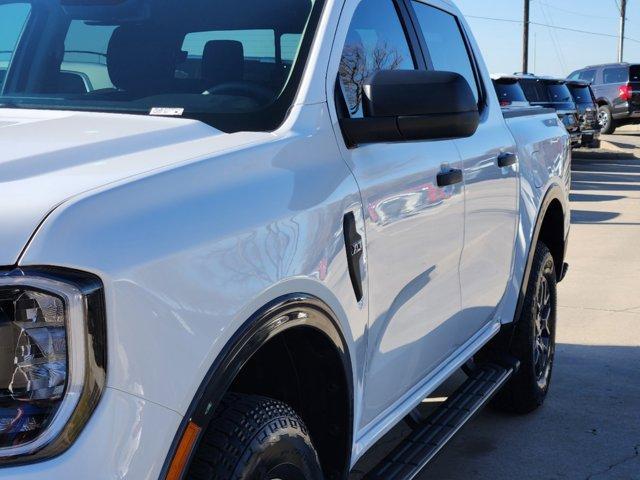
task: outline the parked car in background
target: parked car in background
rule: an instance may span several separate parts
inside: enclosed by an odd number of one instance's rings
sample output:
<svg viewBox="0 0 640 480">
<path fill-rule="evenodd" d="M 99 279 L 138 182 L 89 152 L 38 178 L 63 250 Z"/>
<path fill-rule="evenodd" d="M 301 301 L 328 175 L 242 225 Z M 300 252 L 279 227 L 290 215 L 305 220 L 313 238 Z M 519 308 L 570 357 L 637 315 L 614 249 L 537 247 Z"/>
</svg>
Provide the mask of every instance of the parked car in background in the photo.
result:
<svg viewBox="0 0 640 480">
<path fill-rule="evenodd" d="M 582 80 L 590 83 L 594 92 L 597 104 L 599 108 L 598 115 L 603 134 L 613 134 L 618 127 L 630 124 L 640 124 L 640 64 L 619 63 L 592 66 L 576 71 L 569 75 L 569 80 Z"/>
<path fill-rule="evenodd" d="M 594 94 L 588 82 L 579 80 L 572 80 L 567 82 L 568 86 L 578 110 L 581 135 L 581 146 L 588 148 L 600 148 L 600 134 L 601 128 L 598 118 L 598 108 Z"/>
<path fill-rule="evenodd" d="M 565 79 L 561 79 L 546 77 L 540 77 L 529 74 L 518 74 L 519 81 L 527 99 L 532 106 L 539 106 L 554 109 L 571 136 L 572 147 L 575 148 L 581 146 L 581 137 L 579 120 L 577 107 L 570 92 Z"/>
<path fill-rule="evenodd" d="M 551 384 L 558 310 L 557 284 L 567 273 L 565 256 L 570 228 L 571 139 L 554 111 L 538 107 L 509 112 L 501 109 L 480 51 L 461 12 L 449 0 L 55 0 L 20 2 L 0 0 L 3 37 L 12 50 L 0 102 L 0 472 L 1 480 L 346 480 L 359 458 L 408 415 L 418 418 L 423 400 L 462 369 L 469 378 L 367 476 L 372 480 L 412 479 L 489 400 L 502 411 L 529 413 L 543 405 Z M 105 54 L 70 55 L 62 63 L 62 45 Z M 60 77 L 69 68 L 83 78 Z"/>
<path fill-rule="evenodd" d="M 525 95 L 519 82 L 519 77 L 511 75 L 496 74 L 491 76 L 493 85 L 499 100 L 501 108 L 516 108 L 529 107 L 531 106 Z"/>
</svg>

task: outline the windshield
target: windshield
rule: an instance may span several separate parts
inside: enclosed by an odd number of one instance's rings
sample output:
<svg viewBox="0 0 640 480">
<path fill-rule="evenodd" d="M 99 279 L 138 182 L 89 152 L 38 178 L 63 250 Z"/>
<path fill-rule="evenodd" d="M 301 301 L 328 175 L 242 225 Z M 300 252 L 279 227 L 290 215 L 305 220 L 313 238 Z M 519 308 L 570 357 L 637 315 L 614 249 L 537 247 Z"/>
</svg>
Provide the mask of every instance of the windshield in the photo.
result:
<svg viewBox="0 0 640 480">
<path fill-rule="evenodd" d="M 559 84 L 551 83 L 547 85 L 548 101 L 552 103 L 564 103 L 573 102 L 572 96 L 566 84 Z"/>
<path fill-rule="evenodd" d="M 570 89 L 572 95 L 575 102 L 579 104 L 593 104 L 594 102 L 592 97 L 590 88 L 586 86 L 571 86 Z"/>
<path fill-rule="evenodd" d="M 35 0 L 20 2 L 0 0 L 0 107 L 116 112 L 150 115 L 178 116 L 203 120 L 224 131 L 255 130 L 273 130 L 281 124 L 296 93 L 304 62 L 319 15 L 320 2 L 308 0 L 96 0 Z"/>
<path fill-rule="evenodd" d="M 495 81 L 494 84 L 501 106 L 508 106 L 514 104 L 523 104 L 528 103 L 521 87 L 517 82 L 509 82 Z"/>
</svg>

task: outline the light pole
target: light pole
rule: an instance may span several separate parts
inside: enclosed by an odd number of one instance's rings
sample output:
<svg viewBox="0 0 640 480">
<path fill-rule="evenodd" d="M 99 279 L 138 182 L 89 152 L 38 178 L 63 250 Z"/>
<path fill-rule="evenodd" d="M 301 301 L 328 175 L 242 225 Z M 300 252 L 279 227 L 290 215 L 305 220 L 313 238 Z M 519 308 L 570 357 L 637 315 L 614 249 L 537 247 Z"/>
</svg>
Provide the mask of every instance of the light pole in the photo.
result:
<svg viewBox="0 0 640 480">
<path fill-rule="evenodd" d="M 529 38 L 530 16 L 530 0 L 524 0 L 524 12 L 523 45 L 523 50 L 522 69 L 523 73 L 528 73 L 529 67 Z"/>
<path fill-rule="evenodd" d="M 621 14 L 620 29 L 620 33 L 618 53 L 618 62 L 624 62 L 624 46 L 625 38 L 626 22 L 627 0 L 621 0 L 620 10 Z"/>
</svg>

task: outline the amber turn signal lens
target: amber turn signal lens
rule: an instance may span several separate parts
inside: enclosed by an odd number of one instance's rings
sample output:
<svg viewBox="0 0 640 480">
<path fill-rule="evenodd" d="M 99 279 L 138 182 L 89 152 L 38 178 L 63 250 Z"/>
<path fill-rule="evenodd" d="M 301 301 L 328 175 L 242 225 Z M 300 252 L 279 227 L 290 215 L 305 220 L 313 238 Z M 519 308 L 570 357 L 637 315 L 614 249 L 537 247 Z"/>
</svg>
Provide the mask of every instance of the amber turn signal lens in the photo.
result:
<svg viewBox="0 0 640 480">
<path fill-rule="evenodd" d="M 196 442 L 202 429 L 193 422 L 189 422 L 184 432 L 172 461 L 167 475 L 165 480 L 179 480 L 181 479 L 190 457 Z"/>
</svg>

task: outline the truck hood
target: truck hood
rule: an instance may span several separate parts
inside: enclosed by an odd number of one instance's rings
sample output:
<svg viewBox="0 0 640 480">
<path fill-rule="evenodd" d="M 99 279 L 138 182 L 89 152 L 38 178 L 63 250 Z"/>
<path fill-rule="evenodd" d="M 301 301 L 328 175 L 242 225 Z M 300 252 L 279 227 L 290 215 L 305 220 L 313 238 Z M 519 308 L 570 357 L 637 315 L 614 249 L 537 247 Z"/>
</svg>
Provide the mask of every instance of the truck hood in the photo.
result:
<svg viewBox="0 0 640 480">
<path fill-rule="evenodd" d="M 267 133 L 248 132 L 227 134 L 197 121 L 182 119 L 113 114 L 5 109 L 0 109 L 0 248 L 0 265 L 9 266 L 15 264 L 36 229 L 49 213 L 74 196 L 131 177 L 167 167 L 173 164 L 209 156 L 273 137 Z"/>
</svg>

